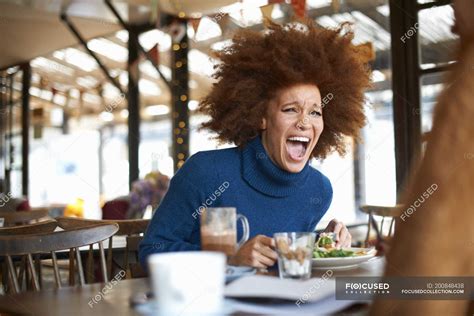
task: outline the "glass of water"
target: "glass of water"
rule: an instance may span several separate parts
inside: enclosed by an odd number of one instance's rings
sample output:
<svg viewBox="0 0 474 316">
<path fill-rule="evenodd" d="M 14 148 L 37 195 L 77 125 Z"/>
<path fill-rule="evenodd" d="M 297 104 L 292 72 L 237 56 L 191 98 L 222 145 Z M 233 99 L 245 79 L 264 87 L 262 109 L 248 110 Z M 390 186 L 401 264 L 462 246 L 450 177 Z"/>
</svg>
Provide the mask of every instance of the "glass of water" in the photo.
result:
<svg viewBox="0 0 474 316">
<path fill-rule="evenodd" d="M 316 234 L 308 232 L 282 232 L 280 233 L 275 233 L 274 238 L 278 255 L 279 274 L 280 278 L 307 279 L 311 277 L 312 258 L 312 254 L 314 246 Z"/>
</svg>

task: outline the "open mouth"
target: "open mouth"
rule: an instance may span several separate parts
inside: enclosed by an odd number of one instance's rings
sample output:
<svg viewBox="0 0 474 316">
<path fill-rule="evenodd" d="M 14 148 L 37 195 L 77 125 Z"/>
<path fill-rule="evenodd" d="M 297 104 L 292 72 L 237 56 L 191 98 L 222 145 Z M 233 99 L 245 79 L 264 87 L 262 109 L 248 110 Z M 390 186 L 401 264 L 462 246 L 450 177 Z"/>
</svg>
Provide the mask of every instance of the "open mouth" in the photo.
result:
<svg viewBox="0 0 474 316">
<path fill-rule="evenodd" d="M 307 149 L 310 143 L 310 138 L 302 136 L 292 136 L 287 139 L 286 144 L 288 154 L 292 160 L 299 161 L 303 160 L 306 154 Z"/>
</svg>

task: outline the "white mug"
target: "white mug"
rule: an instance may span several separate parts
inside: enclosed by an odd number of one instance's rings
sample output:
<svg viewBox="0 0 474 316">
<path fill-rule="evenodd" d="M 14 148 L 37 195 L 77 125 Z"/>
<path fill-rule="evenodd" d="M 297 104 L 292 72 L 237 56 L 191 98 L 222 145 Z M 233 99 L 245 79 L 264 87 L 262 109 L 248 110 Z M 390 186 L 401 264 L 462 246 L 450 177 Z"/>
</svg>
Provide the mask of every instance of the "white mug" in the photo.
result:
<svg viewBox="0 0 474 316">
<path fill-rule="evenodd" d="M 159 315 L 194 315 L 214 313 L 218 311 L 222 308 L 223 300 L 223 293 L 225 282 L 225 277 L 226 257 L 223 253 L 200 251 L 191 251 L 189 252 L 179 252 L 156 254 L 150 256 L 148 260 L 148 266 L 151 278 L 151 288 L 154 294 Z"/>
</svg>

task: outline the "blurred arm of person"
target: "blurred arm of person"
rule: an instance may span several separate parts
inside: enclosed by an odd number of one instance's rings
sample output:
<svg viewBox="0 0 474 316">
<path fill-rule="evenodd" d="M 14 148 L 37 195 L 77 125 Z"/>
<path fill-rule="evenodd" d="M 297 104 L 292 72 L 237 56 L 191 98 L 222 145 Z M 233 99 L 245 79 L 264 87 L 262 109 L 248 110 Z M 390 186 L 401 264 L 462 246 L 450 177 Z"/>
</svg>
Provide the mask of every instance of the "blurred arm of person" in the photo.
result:
<svg viewBox="0 0 474 316">
<path fill-rule="evenodd" d="M 474 32 L 474 2 L 470 0 L 459 0 L 454 2 L 457 21 L 455 30 L 461 35 L 461 45 L 456 64 L 446 81 L 448 88 L 444 90 L 440 97 L 433 116 L 433 125 L 423 160 L 407 189 L 403 204 L 410 206 L 422 196 L 426 198 L 414 212 L 408 213 L 406 207 L 396 222 L 395 234 L 388 253 L 385 276 L 424 276 L 428 277 L 443 276 L 460 276 L 472 277 L 474 273 L 474 246 L 472 238 L 474 217 L 472 210 L 474 203 L 472 180 L 474 173 L 474 127 L 472 123 L 474 116 Z M 389 315 L 474 315 L 474 302 L 467 300 L 406 300 L 402 302 L 395 300 L 375 299 L 369 315 L 391 314 Z M 427 198 L 425 192 L 430 192 Z"/>
<path fill-rule="evenodd" d="M 453 32 L 458 34 L 461 36 L 461 40 L 466 41 L 472 42 L 472 39 L 474 39 L 474 1 L 470 0 L 454 0 L 453 2 L 455 19 L 455 23 L 453 27 Z"/>
</svg>

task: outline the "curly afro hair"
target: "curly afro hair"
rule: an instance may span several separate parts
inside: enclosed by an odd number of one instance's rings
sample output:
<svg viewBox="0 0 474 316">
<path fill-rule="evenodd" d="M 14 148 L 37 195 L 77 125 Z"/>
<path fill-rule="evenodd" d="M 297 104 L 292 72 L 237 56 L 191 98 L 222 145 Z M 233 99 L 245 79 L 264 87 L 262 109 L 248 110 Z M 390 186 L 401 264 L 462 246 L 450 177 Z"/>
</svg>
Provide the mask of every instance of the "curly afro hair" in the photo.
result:
<svg viewBox="0 0 474 316">
<path fill-rule="evenodd" d="M 327 104 L 323 104 L 324 129 L 312 153 L 312 157 L 324 159 L 331 151 L 337 151 L 341 156 L 345 154 L 344 136 L 352 136 L 358 142 L 360 129 L 365 125 L 364 102 L 364 92 L 370 85 L 370 71 L 366 61 L 360 58 L 357 48 L 351 43 L 353 36 L 348 24 L 342 24 L 338 29 L 328 29 L 315 26 L 313 22 L 308 21 L 303 24 L 290 24 L 286 26 L 271 24 L 266 32 L 261 32 L 243 29 L 234 36 L 232 44 L 214 54 L 222 61 L 216 67 L 214 77 L 217 81 L 208 95 L 200 103 L 199 110 L 211 117 L 210 121 L 203 123 L 201 128 L 208 128 L 218 134 L 217 139 L 221 142 L 232 142 L 241 147 L 259 134 L 262 118 L 265 114 L 267 106 L 280 90 L 298 84 L 314 84 L 319 88 L 322 99 L 331 95 L 332 99 Z"/>
</svg>

